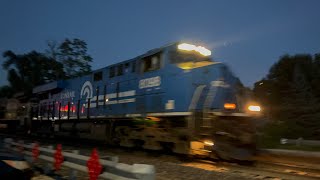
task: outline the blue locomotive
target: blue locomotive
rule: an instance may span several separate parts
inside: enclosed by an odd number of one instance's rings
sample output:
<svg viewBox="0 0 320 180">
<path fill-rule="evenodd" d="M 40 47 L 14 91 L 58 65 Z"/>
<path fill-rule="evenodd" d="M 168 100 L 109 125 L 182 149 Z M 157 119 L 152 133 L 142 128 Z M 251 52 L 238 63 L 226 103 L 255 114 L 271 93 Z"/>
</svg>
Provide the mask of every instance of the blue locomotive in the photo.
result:
<svg viewBox="0 0 320 180">
<path fill-rule="evenodd" d="M 254 138 L 255 131 L 253 122 L 260 110 L 260 106 L 249 106 L 244 104 L 243 98 L 239 96 L 236 85 L 239 80 L 233 75 L 225 64 L 214 61 L 211 57 L 211 51 L 203 47 L 185 43 L 176 43 L 151 50 L 146 53 L 135 58 L 105 67 L 94 71 L 88 75 L 81 77 L 53 82 L 34 88 L 33 92 L 36 103 L 32 104 L 31 116 L 29 126 L 31 132 L 51 134 L 59 136 L 70 136 L 82 138 L 103 140 L 108 143 L 128 147 L 138 147 L 155 150 L 169 150 L 177 153 L 207 156 L 217 156 L 224 159 L 248 159 L 253 152 L 255 143 Z"/>
</svg>

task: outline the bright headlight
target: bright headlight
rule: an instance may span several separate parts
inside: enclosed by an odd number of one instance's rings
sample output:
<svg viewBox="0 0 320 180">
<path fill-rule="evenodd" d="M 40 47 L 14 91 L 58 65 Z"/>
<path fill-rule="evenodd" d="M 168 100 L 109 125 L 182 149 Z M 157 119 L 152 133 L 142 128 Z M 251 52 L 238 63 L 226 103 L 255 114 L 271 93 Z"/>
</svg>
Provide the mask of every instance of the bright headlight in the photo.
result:
<svg viewBox="0 0 320 180">
<path fill-rule="evenodd" d="M 197 51 L 201 54 L 205 56 L 210 56 L 211 55 L 211 51 L 201 46 L 198 46 L 196 51 Z"/>
<path fill-rule="evenodd" d="M 196 49 L 196 46 L 194 45 L 189 44 L 185 43 L 180 44 L 178 45 L 178 49 L 183 50 L 191 51 Z"/>
<path fill-rule="evenodd" d="M 248 105 L 248 110 L 251 111 L 256 112 L 260 112 L 261 111 L 261 107 L 256 105 L 250 105 L 249 107 Z"/>
<path fill-rule="evenodd" d="M 178 45 L 178 49 L 182 50 L 191 51 L 196 51 L 203 55 L 204 56 L 209 56 L 211 55 L 211 51 L 205 48 L 206 47 L 192 45 L 192 44 L 183 43 Z"/>
<path fill-rule="evenodd" d="M 213 146 L 214 144 L 214 142 L 210 140 L 206 140 L 205 139 L 204 144 L 208 146 Z"/>
</svg>

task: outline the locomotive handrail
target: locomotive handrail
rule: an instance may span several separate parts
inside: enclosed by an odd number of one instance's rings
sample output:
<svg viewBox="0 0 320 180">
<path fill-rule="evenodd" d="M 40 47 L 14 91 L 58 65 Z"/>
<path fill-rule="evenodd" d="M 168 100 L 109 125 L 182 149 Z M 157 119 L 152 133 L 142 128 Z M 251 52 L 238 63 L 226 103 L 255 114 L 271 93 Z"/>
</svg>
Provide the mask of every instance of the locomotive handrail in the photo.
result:
<svg viewBox="0 0 320 180">
<path fill-rule="evenodd" d="M 131 165 L 117 162 L 119 161 L 118 156 L 104 156 L 104 158 L 110 159 L 108 160 L 99 158 L 98 161 L 102 166 L 102 171 L 99 177 L 104 179 L 119 180 L 155 180 L 155 169 L 153 165 L 141 164 L 135 164 Z M 80 155 L 77 150 L 73 153 L 62 151 L 62 155 L 64 159 L 61 165 L 65 167 L 69 168 L 73 171 L 79 171 L 88 173 L 88 169 L 87 165 L 88 161 L 91 157 L 90 156 Z M 33 164 L 34 162 L 31 157 L 34 157 L 34 153 L 35 143 L 29 144 L 25 144 L 21 142 L 16 142 L 9 138 L 5 138 L 4 143 L 6 148 L 19 152 L 24 155 L 26 160 Z M 55 163 L 55 156 L 56 151 L 53 146 L 43 147 L 38 146 L 39 153 L 37 158 L 51 163 Z M 52 172 L 52 164 L 46 166 L 45 172 Z M 70 179 L 75 179 L 75 176 L 70 176 Z"/>
</svg>

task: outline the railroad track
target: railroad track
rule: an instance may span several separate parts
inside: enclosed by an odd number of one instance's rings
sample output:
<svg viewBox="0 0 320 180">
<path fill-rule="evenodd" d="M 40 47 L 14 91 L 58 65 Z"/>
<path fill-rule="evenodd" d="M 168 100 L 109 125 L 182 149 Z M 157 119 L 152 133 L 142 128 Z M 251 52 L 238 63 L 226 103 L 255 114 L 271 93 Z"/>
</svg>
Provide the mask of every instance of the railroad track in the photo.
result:
<svg viewBox="0 0 320 180">
<path fill-rule="evenodd" d="M 318 164 L 310 164 L 306 165 L 305 163 L 293 162 L 288 162 L 287 160 L 282 163 L 278 156 L 275 162 L 269 159 L 257 158 L 257 161 L 251 165 L 241 165 L 233 163 L 223 162 L 215 162 L 210 160 L 196 159 L 187 159 L 182 160 L 181 157 L 177 158 L 177 156 L 169 154 L 159 154 L 159 152 L 149 152 L 115 147 L 105 146 L 102 143 L 82 140 L 80 141 L 74 141 L 62 139 L 58 139 L 63 146 L 63 150 L 80 150 L 81 154 L 89 155 L 93 147 L 98 147 L 101 156 L 110 155 L 117 155 L 122 162 L 130 164 L 137 163 L 153 164 L 156 168 L 157 174 L 157 179 L 197 179 L 197 180 L 213 178 L 224 179 L 272 179 L 276 180 L 283 179 L 297 180 L 304 179 L 320 179 L 320 168 L 317 168 Z M 57 144 L 57 139 L 38 137 L 28 137 L 17 135 L 0 134 L 0 137 L 10 137 L 16 139 L 20 139 L 26 142 L 32 142 L 37 141 L 42 145 L 48 145 Z"/>
</svg>

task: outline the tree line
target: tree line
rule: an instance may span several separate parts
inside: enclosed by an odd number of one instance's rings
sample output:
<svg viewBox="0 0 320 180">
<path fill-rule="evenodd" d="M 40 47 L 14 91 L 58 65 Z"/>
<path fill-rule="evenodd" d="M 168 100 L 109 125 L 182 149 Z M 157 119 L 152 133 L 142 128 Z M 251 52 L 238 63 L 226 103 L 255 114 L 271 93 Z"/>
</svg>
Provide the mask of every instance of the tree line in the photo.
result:
<svg viewBox="0 0 320 180">
<path fill-rule="evenodd" d="M 0 88 L 0 97 L 11 97 L 16 93 L 23 92 L 25 96 L 31 95 L 32 89 L 36 86 L 57 80 L 78 77 L 87 74 L 91 72 L 91 67 L 92 57 L 87 52 L 87 45 L 85 41 L 76 38 L 74 39 L 66 39 L 59 43 L 50 40 L 47 44 L 48 46 L 45 52 L 38 52 L 34 50 L 24 54 L 17 54 L 10 50 L 3 52 L 2 57 L 3 55 L 4 60 L 2 64 L 3 69 L 7 71 L 7 78 L 9 85 Z"/>
<path fill-rule="evenodd" d="M 290 138 L 297 138 L 301 137 L 309 139 L 320 139 L 320 54 L 311 55 L 309 54 L 298 54 L 296 55 L 284 55 L 271 67 L 267 75 L 261 80 L 255 83 L 253 91 L 255 96 L 263 106 L 270 120 L 272 120 L 271 125 L 273 126 L 272 133 L 275 136 Z"/>
</svg>

